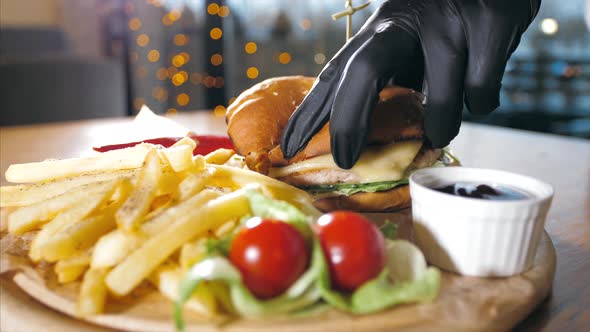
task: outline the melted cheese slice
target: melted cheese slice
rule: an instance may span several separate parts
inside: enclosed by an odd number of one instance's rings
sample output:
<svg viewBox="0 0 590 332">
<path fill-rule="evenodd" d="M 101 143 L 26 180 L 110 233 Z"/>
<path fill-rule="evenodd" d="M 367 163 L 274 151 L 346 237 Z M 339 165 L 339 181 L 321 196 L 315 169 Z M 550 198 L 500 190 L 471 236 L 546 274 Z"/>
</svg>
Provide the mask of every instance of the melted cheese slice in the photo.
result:
<svg viewBox="0 0 590 332">
<path fill-rule="evenodd" d="M 362 153 L 357 163 L 349 170 L 345 170 L 338 167 L 330 154 L 315 157 L 288 166 L 270 169 L 270 176 L 275 178 L 288 176 L 294 173 L 300 173 L 322 169 L 333 169 L 353 173 L 361 179 L 360 183 L 365 183 L 385 181 L 393 181 L 402 179 L 406 170 L 418 153 L 422 145 L 421 141 L 405 141 L 383 146 L 368 148 Z"/>
</svg>

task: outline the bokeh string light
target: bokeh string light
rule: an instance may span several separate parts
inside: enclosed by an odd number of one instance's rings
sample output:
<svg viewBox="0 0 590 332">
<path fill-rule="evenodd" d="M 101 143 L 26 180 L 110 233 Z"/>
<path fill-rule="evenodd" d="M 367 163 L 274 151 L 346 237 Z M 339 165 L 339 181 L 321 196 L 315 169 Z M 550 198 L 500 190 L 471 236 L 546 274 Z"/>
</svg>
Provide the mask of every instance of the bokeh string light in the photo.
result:
<svg viewBox="0 0 590 332">
<path fill-rule="evenodd" d="M 138 45 L 138 46 L 143 47 L 147 46 L 150 40 L 149 36 L 147 34 L 143 33 L 137 37 L 136 41 Z"/>
<path fill-rule="evenodd" d="M 153 80 L 154 84 L 140 101 L 153 100 L 169 104 L 167 112 L 188 109 L 194 109 L 203 103 L 202 98 L 198 98 L 199 90 L 220 89 L 225 88 L 226 82 L 223 72 L 227 63 L 231 64 L 221 48 L 206 49 L 209 54 L 204 54 L 204 59 L 192 53 L 204 49 L 196 46 L 203 42 L 198 39 L 191 43 L 191 38 L 209 38 L 205 42 L 221 43 L 225 35 L 223 20 L 205 26 L 205 30 L 195 30 L 191 23 L 192 16 L 187 13 L 187 21 L 183 19 L 183 11 L 192 6 L 174 8 L 172 2 L 164 0 L 145 0 L 146 3 L 159 9 L 163 12 L 157 16 L 156 23 L 162 24 L 167 41 L 163 46 L 161 42 L 162 35 L 154 32 L 152 19 L 147 27 L 146 18 L 135 13 L 135 9 L 131 9 L 128 26 L 133 35 L 136 46 L 135 50 L 129 53 L 129 60 L 135 68 L 136 77 Z M 275 48 L 257 40 L 250 35 L 251 40 L 242 41 L 238 38 L 238 49 L 242 48 L 244 53 L 239 53 L 235 56 L 247 58 L 238 60 L 239 75 L 247 80 L 256 81 L 263 79 L 264 65 L 269 51 L 274 53 L 271 60 L 290 69 L 300 53 L 285 43 Z M 230 7 L 220 1 L 214 2 L 206 1 L 206 15 L 225 19 L 232 16 Z M 297 20 L 295 26 L 305 33 L 312 29 L 313 24 L 310 18 L 304 17 Z M 312 54 L 313 61 L 318 65 L 322 65 L 327 61 L 322 49 L 316 49 Z M 224 114 L 227 106 L 236 99 L 231 97 L 225 105 L 218 105 L 214 110 L 216 115 Z M 199 31 L 205 35 L 195 36 L 195 31 Z M 191 63 L 191 54 L 196 58 Z M 236 37 L 228 31 L 232 39 Z M 260 52 L 261 47 L 265 47 L 264 52 Z M 207 68 L 200 67 L 205 63 Z"/>
<path fill-rule="evenodd" d="M 176 98 L 177 104 L 180 106 L 185 106 L 190 102 L 190 98 L 188 94 L 184 93 L 180 93 Z"/>
<path fill-rule="evenodd" d="M 213 66 L 218 66 L 222 64 L 223 62 L 223 58 L 221 54 L 216 53 L 211 56 L 210 61 Z"/>
<path fill-rule="evenodd" d="M 281 54 L 280 52 L 278 59 L 281 64 L 288 64 L 290 63 L 292 59 L 290 53 L 286 52 L 282 52 Z"/>
<path fill-rule="evenodd" d="M 251 67 L 247 69 L 246 73 L 248 78 L 252 79 L 256 79 L 259 75 L 259 71 L 258 68 L 254 67 Z"/>
<path fill-rule="evenodd" d="M 223 33 L 221 29 L 217 27 L 210 30 L 210 35 L 211 39 L 215 40 L 219 40 L 222 37 Z"/>
<path fill-rule="evenodd" d="M 176 34 L 174 37 L 173 41 L 176 46 L 183 46 L 187 45 L 188 41 L 188 39 L 187 35 L 183 34 Z"/>
<path fill-rule="evenodd" d="M 257 44 L 253 42 L 249 42 L 245 44 L 244 49 L 247 54 L 253 54 L 257 52 Z"/>
</svg>

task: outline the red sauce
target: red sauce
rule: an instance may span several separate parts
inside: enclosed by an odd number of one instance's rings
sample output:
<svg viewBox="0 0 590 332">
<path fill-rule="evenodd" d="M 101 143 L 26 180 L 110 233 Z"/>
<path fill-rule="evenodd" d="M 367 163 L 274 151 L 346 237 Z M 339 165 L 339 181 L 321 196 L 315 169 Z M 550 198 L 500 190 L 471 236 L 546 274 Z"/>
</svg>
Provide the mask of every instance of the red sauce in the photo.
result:
<svg viewBox="0 0 590 332">
<path fill-rule="evenodd" d="M 193 152 L 193 155 L 205 155 L 220 148 L 230 149 L 235 150 L 235 149 L 229 137 L 216 135 L 196 135 L 192 134 L 187 136 L 197 142 L 197 145 Z M 148 143 L 158 145 L 165 147 L 170 147 L 183 138 L 184 137 L 163 137 L 159 138 L 154 138 L 141 141 L 95 147 L 93 149 L 99 152 L 103 152 L 120 149 L 131 147 L 141 143 Z"/>
</svg>

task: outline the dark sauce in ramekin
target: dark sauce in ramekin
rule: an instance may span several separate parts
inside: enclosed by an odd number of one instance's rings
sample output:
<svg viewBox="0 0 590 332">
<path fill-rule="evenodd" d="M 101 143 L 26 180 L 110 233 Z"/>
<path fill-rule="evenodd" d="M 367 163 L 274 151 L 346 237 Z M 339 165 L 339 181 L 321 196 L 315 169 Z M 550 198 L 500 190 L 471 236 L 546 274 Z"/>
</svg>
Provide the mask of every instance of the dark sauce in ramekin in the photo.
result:
<svg viewBox="0 0 590 332">
<path fill-rule="evenodd" d="M 501 201 L 518 200 L 522 200 L 530 197 L 530 195 L 516 189 L 501 185 L 491 185 L 472 182 L 458 182 L 440 187 L 434 188 L 434 190 L 445 193 L 457 196 L 464 197 L 488 200 Z"/>
</svg>

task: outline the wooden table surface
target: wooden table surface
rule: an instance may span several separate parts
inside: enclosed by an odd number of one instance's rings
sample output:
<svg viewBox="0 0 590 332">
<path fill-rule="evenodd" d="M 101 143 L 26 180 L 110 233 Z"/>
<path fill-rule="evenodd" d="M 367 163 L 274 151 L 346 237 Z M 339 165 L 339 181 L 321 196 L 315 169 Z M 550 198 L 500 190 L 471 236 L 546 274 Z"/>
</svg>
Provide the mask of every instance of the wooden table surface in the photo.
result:
<svg viewBox="0 0 590 332">
<path fill-rule="evenodd" d="M 552 295 L 534 312 L 515 329 L 521 331 L 581 331 L 590 329 L 590 242 L 590 141 L 502 128 L 465 123 L 456 139 L 451 144 L 452 149 L 465 166 L 501 169 L 529 175 L 550 183 L 555 189 L 555 195 L 545 228 L 550 236 L 557 251 L 557 269 Z M 103 142 L 105 136 L 114 137 L 125 131 L 132 119 L 107 119 L 29 126 L 0 128 L 0 168 L 3 175 L 10 164 L 37 161 L 49 158 L 59 158 L 74 157 L 87 152 L 93 146 Z M 218 134 L 226 132 L 223 118 L 215 117 L 209 112 L 174 114 L 173 119 L 199 134 Z M 49 313 L 39 319 L 47 322 L 53 319 L 65 320 L 56 313 Z M 2 175 L 1 181 L 2 185 L 8 184 Z"/>
</svg>

